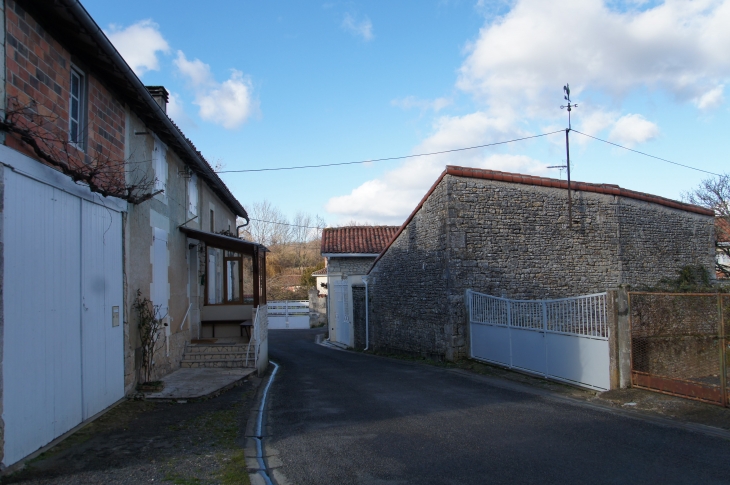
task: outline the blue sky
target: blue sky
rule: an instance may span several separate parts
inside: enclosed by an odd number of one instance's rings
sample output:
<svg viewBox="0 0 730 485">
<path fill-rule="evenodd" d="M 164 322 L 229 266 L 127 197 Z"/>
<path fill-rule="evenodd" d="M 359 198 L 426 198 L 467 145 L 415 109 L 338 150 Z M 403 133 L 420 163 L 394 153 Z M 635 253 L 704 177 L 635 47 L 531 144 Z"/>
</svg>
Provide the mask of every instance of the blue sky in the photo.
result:
<svg viewBox="0 0 730 485">
<path fill-rule="evenodd" d="M 358 161 L 491 143 L 566 128 L 561 87 L 568 81 L 576 108 L 572 128 L 680 163 L 717 173 L 728 172 L 730 112 L 724 95 L 730 74 L 730 0 L 663 1 L 537 0 L 497 1 L 453 0 L 314 2 L 193 1 L 81 0 L 146 85 L 163 85 L 174 95 L 169 113 L 210 161 L 225 171 Z M 245 206 L 267 199 L 291 217 L 298 211 L 321 215 L 332 226 L 349 220 L 400 225 L 447 164 L 482 167 L 559 178 L 559 171 L 545 167 L 565 163 L 564 133 L 506 146 L 437 156 L 342 167 L 259 173 L 223 173 L 222 177 Z M 606 183 L 676 199 L 709 175 L 620 150 L 573 133 L 571 137 L 572 179 Z"/>
</svg>

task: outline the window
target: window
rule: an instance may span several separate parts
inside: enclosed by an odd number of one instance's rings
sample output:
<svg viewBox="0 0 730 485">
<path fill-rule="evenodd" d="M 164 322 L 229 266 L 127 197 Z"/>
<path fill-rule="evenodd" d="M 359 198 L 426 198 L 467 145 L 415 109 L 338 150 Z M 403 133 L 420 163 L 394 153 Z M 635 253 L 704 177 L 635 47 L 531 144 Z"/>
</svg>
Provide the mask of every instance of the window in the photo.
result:
<svg viewBox="0 0 730 485">
<path fill-rule="evenodd" d="M 206 295 L 207 305 L 224 304 L 253 304 L 253 261 L 251 257 L 243 254 L 208 246 L 207 251 L 207 290 Z"/>
<path fill-rule="evenodd" d="M 188 211 L 193 215 L 197 215 L 198 199 L 197 174 L 192 174 L 188 182 L 188 192 L 189 206 Z"/>
<path fill-rule="evenodd" d="M 167 166 L 166 153 L 166 148 L 164 144 L 157 140 L 155 140 L 152 157 L 155 177 L 155 192 L 159 191 L 163 191 L 160 198 L 164 201 L 166 200 Z"/>
<path fill-rule="evenodd" d="M 215 214 L 213 209 L 211 209 L 210 212 L 210 232 L 213 233 L 215 232 Z"/>
<path fill-rule="evenodd" d="M 69 141 L 80 149 L 84 149 L 84 131 L 85 115 L 84 117 L 85 107 L 85 75 L 75 68 L 71 70 L 71 84 L 69 104 Z"/>
</svg>

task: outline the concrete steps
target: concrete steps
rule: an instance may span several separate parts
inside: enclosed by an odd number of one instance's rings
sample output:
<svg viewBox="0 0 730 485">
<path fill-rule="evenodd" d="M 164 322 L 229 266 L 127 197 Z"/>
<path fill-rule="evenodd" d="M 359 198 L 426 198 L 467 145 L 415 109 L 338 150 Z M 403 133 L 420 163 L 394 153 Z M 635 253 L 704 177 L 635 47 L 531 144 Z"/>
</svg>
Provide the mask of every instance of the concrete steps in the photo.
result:
<svg viewBox="0 0 730 485">
<path fill-rule="evenodd" d="M 252 343 L 249 350 L 248 344 L 190 344 L 186 347 L 185 352 L 181 361 L 181 368 L 253 368 L 255 365 L 254 358 L 255 345 Z"/>
</svg>

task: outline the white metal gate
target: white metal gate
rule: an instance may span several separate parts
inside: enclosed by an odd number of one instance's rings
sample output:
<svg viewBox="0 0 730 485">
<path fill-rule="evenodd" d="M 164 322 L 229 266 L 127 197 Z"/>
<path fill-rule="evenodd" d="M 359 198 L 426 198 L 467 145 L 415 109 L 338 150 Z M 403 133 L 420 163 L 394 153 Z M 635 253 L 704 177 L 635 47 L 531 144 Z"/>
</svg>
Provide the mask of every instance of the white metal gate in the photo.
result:
<svg viewBox="0 0 730 485">
<path fill-rule="evenodd" d="M 1 169 L 4 182 L 3 240 L 4 246 L 3 301 L 4 307 L 2 380 L 3 390 L 4 453 L 2 464 L 6 466 L 13 464 L 123 397 L 124 393 L 123 321 L 122 234 L 120 207 L 110 200 L 107 207 L 94 202 L 94 196 L 58 173 L 34 161 L 11 160 L 3 146 L 0 151 L 4 163 L 16 165 L 16 170 L 7 165 Z"/>
<path fill-rule="evenodd" d="M 268 328 L 273 329 L 306 329 L 310 328 L 309 319 L 309 300 L 299 300 L 291 301 L 287 300 L 285 301 L 271 301 L 267 303 L 268 323 Z"/>
<path fill-rule="evenodd" d="M 511 300 L 468 291 L 467 301 L 470 325 L 470 354 L 472 358 L 536 373 L 548 378 L 568 382 L 597 390 L 608 390 L 610 386 L 610 371 L 608 333 L 606 314 L 606 293 L 602 293 L 562 299 L 546 300 Z"/>
</svg>

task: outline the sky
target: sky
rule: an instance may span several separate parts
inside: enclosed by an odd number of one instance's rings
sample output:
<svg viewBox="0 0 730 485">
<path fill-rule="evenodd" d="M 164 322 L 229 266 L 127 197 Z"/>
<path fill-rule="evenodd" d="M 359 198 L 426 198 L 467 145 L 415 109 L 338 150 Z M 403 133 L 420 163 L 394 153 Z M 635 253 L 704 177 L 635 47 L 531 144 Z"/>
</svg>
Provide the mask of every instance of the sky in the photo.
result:
<svg viewBox="0 0 730 485">
<path fill-rule="evenodd" d="M 358 222 L 401 225 L 448 164 L 562 178 L 566 158 L 564 132 L 501 145 L 431 156 L 309 169 L 251 172 L 232 171 L 365 161 L 477 146 L 564 130 L 568 124 L 563 87 L 569 83 L 572 102 L 578 105 L 571 113 L 573 130 L 700 170 L 693 170 L 618 148 L 572 131 L 570 135 L 571 180 L 613 184 L 678 200 L 712 173 L 730 172 L 730 110 L 726 87 L 730 86 L 730 0 L 659 1 L 643 0 L 505 0 L 293 1 L 208 0 L 81 1 L 145 85 L 164 85 L 171 94 L 168 113 L 210 162 L 245 208 L 267 199 L 291 218 L 298 212 L 321 216 L 330 225 Z"/>
</svg>

